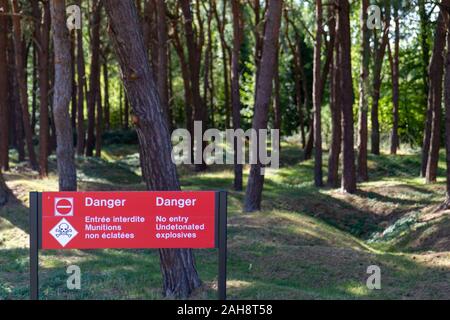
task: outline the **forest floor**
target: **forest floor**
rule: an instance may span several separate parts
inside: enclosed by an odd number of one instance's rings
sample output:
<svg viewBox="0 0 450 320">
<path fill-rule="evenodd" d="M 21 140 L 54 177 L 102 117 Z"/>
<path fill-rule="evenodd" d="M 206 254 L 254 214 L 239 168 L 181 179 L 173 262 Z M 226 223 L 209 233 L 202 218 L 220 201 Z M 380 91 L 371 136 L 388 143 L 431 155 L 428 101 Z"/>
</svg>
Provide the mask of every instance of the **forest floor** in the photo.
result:
<svg viewBox="0 0 450 320">
<path fill-rule="evenodd" d="M 370 157 L 369 162 L 371 182 L 359 184 L 360 191 L 355 195 L 345 195 L 336 190 L 315 188 L 312 184 L 313 161 L 300 162 L 302 155 L 298 145 L 284 143 L 282 147 L 281 169 L 267 172 L 263 200 L 263 212 L 245 215 L 241 209 L 244 193 L 229 191 L 229 230 L 228 295 L 230 299 L 449 299 L 450 293 L 450 212 L 433 213 L 433 209 L 444 199 L 445 187 L 443 178 L 434 185 L 425 185 L 419 177 L 420 155 L 413 152 L 392 156 Z M 69 250 L 41 252 L 40 294 L 42 299 L 161 299 L 161 277 L 157 250 Z M 28 192 L 33 191 L 57 191 L 55 158 L 51 158 L 52 173 L 48 179 L 42 180 L 24 164 L 14 163 L 12 172 L 4 173 L 10 187 L 16 198 L 0 211 L 0 299 L 27 299 L 29 278 L 28 223 Z M 101 159 L 78 158 L 80 190 L 145 190 L 140 175 L 137 146 L 114 145 L 106 148 Z M 193 173 L 187 166 L 178 169 L 185 190 L 230 189 L 233 180 L 232 167 L 216 166 L 203 173 Z M 198 299 L 214 299 L 217 276 L 217 250 L 195 250 L 197 267 L 204 284 L 192 297 Z M 80 266 L 82 273 L 82 290 L 69 291 L 66 287 L 66 267 L 72 264 Z M 381 268 L 381 290 L 369 290 L 366 285 L 367 267 L 374 264 Z M 446 173 L 443 156 L 440 165 L 440 177 Z"/>
</svg>

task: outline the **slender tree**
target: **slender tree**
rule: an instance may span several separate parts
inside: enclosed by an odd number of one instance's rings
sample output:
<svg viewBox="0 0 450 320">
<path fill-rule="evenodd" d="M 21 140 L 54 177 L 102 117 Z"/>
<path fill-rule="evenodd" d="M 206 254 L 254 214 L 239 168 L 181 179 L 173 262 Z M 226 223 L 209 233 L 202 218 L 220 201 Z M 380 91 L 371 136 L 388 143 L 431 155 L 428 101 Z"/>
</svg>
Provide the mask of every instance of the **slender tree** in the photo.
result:
<svg viewBox="0 0 450 320">
<path fill-rule="evenodd" d="M 322 100 L 321 91 L 322 82 L 321 75 L 321 53 L 322 49 L 323 23 L 323 9 L 321 0 L 316 0 L 316 27 L 317 29 L 315 38 L 314 53 L 313 78 L 313 97 L 314 119 L 314 151 L 315 149 L 314 158 L 314 179 L 316 187 L 323 187 L 323 177 L 322 166 L 323 162 L 322 155 L 322 144 L 321 111 L 321 98 Z"/>
<path fill-rule="evenodd" d="M 6 204 L 11 194 L 11 192 L 6 184 L 1 169 L 0 172 L 0 207 Z"/>
<path fill-rule="evenodd" d="M 158 62 L 156 70 L 156 77 L 158 90 L 163 108 L 170 128 L 171 120 L 171 113 L 169 107 L 168 73 L 168 40 L 167 13 L 166 4 L 164 0 L 155 0 L 156 4 L 157 27 L 158 55 Z"/>
<path fill-rule="evenodd" d="M 183 79 L 184 91 L 184 98 L 185 102 L 184 111 L 185 123 L 186 128 L 193 138 L 193 118 L 192 97 L 192 93 L 190 89 L 191 86 L 190 81 L 190 73 L 188 63 L 179 34 L 178 25 L 178 19 L 172 19 L 172 26 L 173 32 L 172 34 L 173 46 L 175 49 L 180 62 L 181 74 Z M 190 146 L 193 146 L 193 139 Z"/>
<path fill-rule="evenodd" d="M 290 23 L 289 16 L 287 10 L 285 10 L 285 18 L 286 22 L 285 27 L 285 36 L 289 48 L 293 57 L 293 66 L 295 86 L 295 97 L 297 108 L 301 139 L 301 145 L 304 150 L 306 144 L 305 121 L 304 110 L 304 106 L 303 99 L 304 95 L 302 91 L 302 83 L 307 82 L 302 79 L 302 67 L 301 61 L 300 42 L 296 45 L 291 38 L 289 29 Z M 296 34 L 296 30 L 294 29 L 294 30 Z"/>
<path fill-rule="evenodd" d="M 50 27 L 51 23 L 49 5 L 49 1 L 43 1 L 41 9 L 37 0 L 33 0 L 32 2 L 34 21 L 34 33 L 37 51 L 40 100 L 39 101 L 40 105 L 39 132 L 39 165 L 41 178 L 44 178 L 48 176 L 48 164 L 49 142 L 49 57 L 50 35 Z"/>
<path fill-rule="evenodd" d="M 367 24 L 369 0 L 363 0 L 361 6 L 360 20 L 361 36 L 361 47 L 360 51 L 361 59 L 359 89 L 359 115 L 358 154 L 358 178 L 362 181 L 368 181 L 367 153 L 368 133 L 368 113 L 369 75 L 370 53 L 370 35 Z"/>
<path fill-rule="evenodd" d="M 108 59 L 108 55 L 106 52 L 103 61 L 104 59 L 102 66 L 103 71 L 104 87 L 103 91 L 104 101 L 104 129 L 106 130 L 110 130 L 111 128 L 111 111 L 110 100 L 109 79 L 109 74 L 108 67 L 109 63 Z"/>
<path fill-rule="evenodd" d="M 239 72 L 240 54 L 243 37 L 242 31 L 243 19 L 241 4 L 239 0 L 232 0 L 233 28 L 233 47 L 232 54 L 231 77 L 231 91 L 232 111 L 233 127 L 235 131 L 241 128 L 241 109 L 239 77 Z M 243 188 L 243 169 L 242 164 L 237 164 L 237 142 L 235 138 L 234 161 L 235 159 L 234 170 L 234 189 L 240 192 Z"/>
<path fill-rule="evenodd" d="M 430 83 L 428 102 L 428 108 L 432 110 L 431 133 L 429 150 L 426 171 L 426 183 L 436 183 L 440 144 L 441 126 L 442 88 L 444 64 L 444 54 L 447 29 L 443 10 L 446 10 L 446 7 L 450 7 L 450 0 L 443 0 L 440 6 L 441 8 L 437 22 L 435 35 L 433 52 L 429 67 Z"/>
<path fill-rule="evenodd" d="M 216 0 L 211 0 L 210 4 L 211 4 L 217 24 L 217 26 L 219 33 L 221 49 L 222 57 L 222 62 L 224 78 L 224 98 L 225 120 L 227 128 L 230 123 L 230 105 L 229 70 L 229 57 L 232 53 L 230 48 L 226 41 L 225 30 L 227 22 L 227 11 L 226 9 L 227 1 L 222 1 L 223 5 L 222 11 L 222 15 L 220 17 L 217 6 Z"/>
<path fill-rule="evenodd" d="M 400 34 L 399 1 L 394 1 L 394 11 L 393 15 L 395 24 L 395 38 L 394 51 L 393 56 L 391 51 L 389 49 L 390 55 L 392 82 L 393 116 L 393 124 L 391 134 L 391 146 L 390 150 L 391 154 L 396 154 L 399 144 L 398 125 L 399 127 L 399 62 L 400 40 Z"/>
<path fill-rule="evenodd" d="M 189 74 L 190 78 L 190 89 L 192 93 L 192 102 L 194 107 L 193 114 L 194 121 L 200 121 L 204 131 L 207 124 L 207 111 L 203 100 L 200 93 L 200 77 L 202 54 L 204 43 L 204 35 L 201 21 L 199 24 L 200 26 L 198 32 L 194 27 L 194 18 L 191 7 L 191 0 L 180 0 L 180 3 L 184 19 L 184 27 L 186 40 L 186 44 L 188 51 L 188 61 L 190 66 L 190 70 Z M 196 171 L 202 171 L 206 169 L 206 165 L 203 159 L 203 153 L 204 145 L 197 146 L 195 151 L 199 160 L 195 167 Z M 197 7 L 198 18 L 199 16 L 199 8 Z M 197 6 L 199 0 L 196 1 Z"/>
<path fill-rule="evenodd" d="M 374 59 L 372 79 L 372 95 L 371 118 L 371 153 L 375 155 L 380 155 L 380 135 L 379 112 L 379 104 L 382 80 L 381 76 L 383 63 L 389 38 L 389 33 L 391 10 L 391 0 L 384 0 L 384 25 L 380 39 L 378 40 L 377 34 L 374 29 L 374 46 L 375 44 L 374 53 L 375 57 Z"/>
<path fill-rule="evenodd" d="M 339 179 L 338 175 L 339 169 L 339 162 L 342 146 L 342 126 L 341 122 L 342 118 L 341 95 L 339 91 L 340 78 L 339 57 L 340 48 L 336 34 L 336 23 L 337 7 L 335 2 L 331 8 L 333 13 L 330 19 L 330 31 L 333 32 L 330 40 L 333 44 L 333 54 L 330 69 L 330 100 L 331 122 L 331 139 L 328 163 L 328 170 L 327 183 L 329 187 L 336 188 L 339 186 Z"/>
<path fill-rule="evenodd" d="M 9 170 L 9 118 L 9 105 L 7 97 L 8 95 L 8 65 L 7 52 L 8 40 L 7 36 L 8 32 L 8 19 L 7 15 L 0 15 L 0 98 L 0 169 Z M 8 9 L 8 5 L 7 0 L 0 0 L 0 12 L 6 13 Z"/>
<path fill-rule="evenodd" d="M 77 73 L 77 136 L 77 154 L 81 156 L 84 154 L 85 148 L 85 142 L 86 138 L 85 129 L 85 120 L 84 113 L 85 109 L 84 107 L 85 95 L 86 81 L 85 64 L 83 44 L 83 28 L 82 30 L 83 23 L 81 23 L 81 28 L 76 31 L 77 55 L 76 53 Z M 77 0 L 76 4 L 81 8 L 81 0 Z"/>
<path fill-rule="evenodd" d="M 447 24 L 447 50 L 445 60 L 444 94 L 445 110 L 445 135 L 446 157 L 446 163 L 447 167 L 446 176 L 446 198 L 443 205 L 441 205 L 439 209 L 443 209 L 447 210 L 450 206 L 450 39 L 449 24 Z M 447 23 L 450 23 L 450 6 L 447 10 Z"/>
<path fill-rule="evenodd" d="M 39 168 L 33 143 L 33 138 L 30 119 L 30 114 L 28 106 L 28 99 L 27 82 L 25 70 L 24 51 L 21 40 L 22 38 L 21 15 L 18 0 L 12 0 L 13 24 L 13 37 L 15 57 L 15 64 L 20 97 L 20 103 L 22 112 L 23 126 L 29 159 L 31 167 L 35 170 Z"/>
<path fill-rule="evenodd" d="M 91 58 L 89 82 L 89 90 L 87 96 L 88 120 L 88 125 L 86 147 L 86 156 L 93 156 L 95 147 L 96 115 L 96 106 L 102 103 L 98 101 L 100 86 L 100 34 L 101 12 L 103 0 L 94 0 L 92 7 L 92 16 L 90 21 L 91 37 Z"/>
<path fill-rule="evenodd" d="M 275 71 L 275 61 L 277 52 L 283 2 L 284 1 L 273 1 L 269 2 L 265 20 L 266 18 L 262 56 L 257 78 L 255 97 L 255 107 L 252 128 L 257 131 L 267 128 L 269 103 L 272 95 L 273 79 Z M 245 201 L 245 212 L 251 212 L 261 210 L 261 202 L 264 180 L 264 176 L 263 167 L 258 158 L 257 164 L 251 166 L 247 187 Z"/>
<path fill-rule="evenodd" d="M 353 99 L 351 57 L 350 17 L 350 6 L 348 0 L 339 0 L 338 4 L 337 33 L 340 45 L 339 56 L 340 79 L 339 90 L 341 96 L 342 108 L 343 143 L 343 161 L 342 184 L 342 191 L 349 193 L 356 193 L 356 173 L 355 164 L 354 141 Z"/>
<path fill-rule="evenodd" d="M 113 0 L 105 0 L 106 11 L 109 18 L 110 32 L 114 47 L 121 69 L 122 80 L 126 89 L 135 118 L 135 124 L 139 139 L 141 164 L 143 176 L 148 188 L 152 190 L 180 190 L 180 185 L 177 175 L 175 166 L 171 160 L 171 144 L 167 124 L 159 98 L 157 89 L 147 56 L 142 33 L 140 28 L 136 9 L 132 0 L 117 1 Z M 160 249 L 161 269 L 163 276 L 163 289 L 166 297 L 188 297 L 194 289 L 201 285 L 195 266 L 191 250 L 183 249 Z"/>
<path fill-rule="evenodd" d="M 77 187 L 76 172 L 74 156 L 73 135 L 69 110 L 69 106 L 72 94 L 71 56 L 70 47 L 70 36 L 66 24 L 65 12 L 66 10 L 65 0 L 50 0 L 50 8 L 52 23 L 53 43 L 55 59 L 54 58 L 55 68 L 55 80 L 53 101 L 53 105 L 57 144 L 57 162 L 60 191 L 76 191 Z"/>
<path fill-rule="evenodd" d="M 17 151 L 18 155 L 18 162 L 25 162 L 25 154 L 24 133 L 23 124 L 22 107 L 20 101 L 20 96 L 18 90 L 18 82 L 15 63 L 15 54 L 13 42 L 13 37 L 10 37 L 10 41 L 8 41 L 8 64 L 10 67 L 8 70 L 8 103 L 10 106 L 11 123 L 13 124 L 12 129 L 12 140 Z M 9 27 L 10 30 L 13 27 Z"/>
</svg>

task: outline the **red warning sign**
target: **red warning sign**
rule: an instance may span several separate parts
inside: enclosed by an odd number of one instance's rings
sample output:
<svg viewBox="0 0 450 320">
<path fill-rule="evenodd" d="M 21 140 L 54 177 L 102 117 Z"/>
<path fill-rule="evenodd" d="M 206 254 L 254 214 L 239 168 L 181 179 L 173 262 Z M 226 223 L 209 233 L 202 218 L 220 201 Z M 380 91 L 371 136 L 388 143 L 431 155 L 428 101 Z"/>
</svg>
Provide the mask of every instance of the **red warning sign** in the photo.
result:
<svg viewBox="0 0 450 320">
<path fill-rule="evenodd" d="M 214 248 L 216 242 L 215 238 L 217 205 L 215 192 L 208 191 L 204 192 L 166 192 L 51 192 L 42 194 L 42 249 L 90 249 L 113 248 Z"/>
<path fill-rule="evenodd" d="M 73 215 L 73 198 L 55 198 L 55 215 L 58 216 L 62 216 Z"/>
</svg>

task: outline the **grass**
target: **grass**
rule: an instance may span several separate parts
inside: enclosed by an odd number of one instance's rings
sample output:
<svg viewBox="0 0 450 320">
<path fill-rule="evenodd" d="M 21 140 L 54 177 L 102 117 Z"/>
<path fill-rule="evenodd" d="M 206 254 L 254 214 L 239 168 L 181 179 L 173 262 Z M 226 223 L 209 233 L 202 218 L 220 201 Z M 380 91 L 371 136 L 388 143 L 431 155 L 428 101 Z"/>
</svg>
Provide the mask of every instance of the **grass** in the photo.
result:
<svg viewBox="0 0 450 320">
<path fill-rule="evenodd" d="M 436 185 L 425 185 L 418 175 L 420 164 L 420 155 L 412 153 L 395 156 L 369 156 L 371 182 L 361 184 L 357 195 L 345 195 L 336 190 L 315 188 L 312 184 L 312 161 L 301 162 L 300 148 L 292 143 L 282 145 L 281 169 L 267 174 L 263 199 L 263 211 L 255 214 L 242 214 L 244 192 L 229 191 L 229 226 L 228 296 L 233 299 L 448 299 L 450 294 L 450 221 L 448 213 L 435 214 L 432 210 L 443 199 L 445 187 L 441 179 Z M 40 258 L 41 299 L 161 299 L 161 278 L 157 250 L 70 250 L 66 251 L 42 251 Z M 0 299 L 28 299 L 28 191 L 56 190 L 55 159 L 51 158 L 52 175 L 42 181 L 23 164 L 14 163 L 14 171 L 5 174 L 9 186 L 14 192 L 16 199 L 0 210 Z M 145 190 L 141 180 L 136 146 L 115 145 L 107 148 L 101 159 L 77 158 L 80 190 Z M 188 166 L 181 166 L 178 171 L 184 188 L 193 190 L 210 189 L 230 189 L 233 181 L 232 167 L 215 166 L 203 173 L 194 173 Z M 198 299 L 214 299 L 216 292 L 217 268 L 217 252 L 213 250 L 195 250 L 197 268 L 204 284 L 192 297 Z M 66 286 L 66 267 L 77 264 L 82 270 L 82 290 L 69 291 Z M 367 268 L 371 265 L 378 265 L 382 271 L 382 290 L 370 290 L 366 288 Z M 439 170 L 442 176 L 444 168 L 442 163 Z"/>
</svg>

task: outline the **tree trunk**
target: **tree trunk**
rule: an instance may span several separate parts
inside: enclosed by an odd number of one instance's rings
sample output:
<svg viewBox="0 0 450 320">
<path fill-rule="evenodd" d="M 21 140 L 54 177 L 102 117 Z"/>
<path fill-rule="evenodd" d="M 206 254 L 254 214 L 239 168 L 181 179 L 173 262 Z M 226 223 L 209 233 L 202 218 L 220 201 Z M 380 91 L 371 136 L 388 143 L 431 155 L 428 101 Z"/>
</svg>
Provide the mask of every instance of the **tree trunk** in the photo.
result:
<svg viewBox="0 0 450 320">
<path fill-rule="evenodd" d="M 445 110 L 445 134 L 446 156 L 446 164 L 447 168 L 446 175 L 446 199 L 444 205 L 447 210 L 450 206 L 450 49 L 450 32 L 448 32 L 449 29 L 447 28 L 447 50 L 445 62 L 444 94 Z M 447 14 L 447 19 L 450 18 L 449 14 Z"/>
<path fill-rule="evenodd" d="M 185 108 L 184 106 L 185 122 L 186 129 L 187 129 L 191 136 L 191 146 L 193 149 L 193 136 L 194 130 L 193 121 L 192 98 L 191 86 L 190 81 L 190 73 L 187 61 L 178 31 L 177 24 L 176 20 L 172 20 L 172 25 L 174 30 L 173 35 L 173 45 L 176 51 L 180 64 L 182 79 L 183 77 L 184 92 Z M 191 152 L 192 157 L 194 152 Z"/>
<path fill-rule="evenodd" d="M 8 31 L 8 17 L 5 15 L 0 15 L 0 98 L 0 170 L 9 170 L 9 102 L 7 98 L 8 96 L 8 66 L 7 51 L 8 41 L 7 37 Z M 8 11 L 7 0 L 0 0 L 0 7 L 4 9 L 4 13 Z M 0 206 L 2 202 L 2 193 L 4 194 L 4 190 L 2 191 L 2 177 L 0 174 Z"/>
<path fill-rule="evenodd" d="M 20 96 L 20 102 L 22 110 L 23 126 L 25 134 L 25 137 L 30 164 L 33 170 L 38 170 L 39 167 L 37 161 L 33 143 L 33 139 L 30 118 L 30 113 L 28 107 L 28 102 L 27 81 L 25 71 L 24 53 L 21 38 L 22 40 L 21 19 L 19 5 L 17 0 L 12 0 L 13 16 L 13 36 L 15 52 L 16 71 Z"/>
<path fill-rule="evenodd" d="M 302 67 L 300 62 L 301 60 L 300 44 L 296 45 L 294 44 L 289 35 L 289 26 L 290 22 L 289 17 L 287 11 L 285 11 L 285 18 L 286 22 L 285 35 L 288 45 L 293 56 L 293 63 L 294 67 L 293 69 L 294 73 L 295 89 L 295 97 L 298 115 L 301 145 L 304 150 L 306 146 L 305 122 L 304 111 L 302 87 L 302 73 L 301 69 Z"/>
<path fill-rule="evenodd" d="M 225 29 L 227 22 L 226 9 L 227 1 L 223 1 L 222 16 L 220 19 L 217 8 L 216 1 L 214 0 L 211 3 L 215 16 L 218 27 L 219 34 L 220 38 L 220 42 L 222 54 L 222 61 L 224 80 L 224 98 L 225 122 L 225 126 L 227 129 L 230 124 L 230 102 L 229 71 L 228 69 L 229 65 L 229 61 L 228 57 L 230 52 L 230 49 L 226 42 Z"/>
<path fill-rule="evenodd" d="M 111 111 L 110 110 L 110 103 L 109 98 L 110 100 L 109 87 L 109 77 L 108 66 L 108 62 L 105 57 L 105 60 L 103 64 L 103 68 L 104 88 L 104 129 L 109 131 L 111 127 L 110 118 Z"/>
<path fill-rule="evenodd" d="M 83 32 L 82 28 L 77 30 L 77 77 L 78 81 L 77 88 L 77 96 L 78 94 L 77 103 L 77 153 L 80 157 L 84 154 L 85 148 L 85 124 L 84 111 L 85 91 L 86 83 L 85 64 L 83 44 Z M 77 5 L 81 7 L 81 0 L 77 0 Z"/>
<path fill-rule="evenodd" d="M 103 127 L 103 120 L 104 120 L 102 97 L 100 87 L 100 79 L 99 82 L 99 86 L 96 92 L 97 95 L 96 100 L 96 114 L 95 135 L 96 135 L 95 142 L 95 157 L 100 158 L 101 158 L 102 141 Z"/>
<path fill-rule="evenodd" d="M 0 208 L 8 202 L 8 198 L 10 197 L 11 193 L 5 182 L 1 169 L 0 172 Z M 1 7 L 1 2 L 0 5 Z"/>
<path fill-rule="evenodd" d="M 168 75 L 168 31 L 166 15 L 166 5 L 164 0 L 155 0 L 156 2 L 157 31 L 158 47 L 158 64 L 156 70 L 156 75 L 158 91 L 160 96 L 162 106 L 170 129 L 171 125 L 171 115 L 169 107 Z"/>
<path fill-rule="evenodd" d="M 396 154 L 399 144 L 398 125 L 399 127 L 399 52 L 400 34 L 399 7 L 398 9 L 399 4 L 397 0 L 394 4 L 395 37 L 394 53 L 391 65 L 392 82 L 393 86 L 392 90 L 393 98 L 393 125 L 391 135 L 391 146 L 390 150 L 391 154 Z"/>
<path fill-rule="evenodd" d="M 233 28 L 233 48 L 232 55 L 231 78 L 231 93 L 232 109 L 233 129 L 236 130 L 241 128 L 241 109 L 239 77 L 240 77 L 239 71 L 240 53 L 243 36 L 242 32 L 243 18 L 240 0 L 232 0 Z M 234 144 L 235 145 L 234 152 L 234 189 L 237 191 L 242 191 L 243 187 L 243 165 L 237 163 L 237 139 L 235 139 Z"/>
<path fill-rule="evenodd" d="M 316 0 L 316 27 L 317 29 L 315 38 L 314 53 L 313 78 L 313 97 L 314 119 L 314 181 L 316 187 L 323 187 L 323 177 L 322 166 L 323 162 L 322 155 L 322 140 L 321 117 L 321 87 L 322 83 L 321 74 L 321 57 L 323 26 L 323 15 L 322 0 Z"/>
<path fill-rule="evenodd" d="M 382 67 L 387 45 L 389 40 L 390 12 L 391 0 L 385 0 L 385 13 L 383 33 L 381 37 L 381 42 L 382 43 L 378 44 L 376 38 L 374 42 L 376 43 L 375 56 L 373 71 L 372 96 L 371 123 L 372 127 L 371 138 L 371 152 L 375 155 L 380 155 L 380 136 L 379 113 L 379 105 L 381 84 L 382 80 L 381 77 Z"/>
<path fill-rule="evenodd" d="M 266 23 L 264 35 L 263 51 L 257 79 L 255 95 L 255 107 L 252 128 L 257 131 L 267 128 L 269 105 L 272 93 L 274 75 L 276 66 L 275 65 L 277 51 L 279 39 L 283 1 L 278 1 L 269 2 L 266 17 Z M 246 193 L 245 202 L 245 212 L 251 212 L 261 210 L 261 202 L 264 180 L 264 169 L 258 158 L 257 164 L 251 166 Z M 255 140 L 253 143 L 257 143 Z M 259 146 L 256 148 L 259 150 Z"/>
<path fill-rule="evenodd" d="M 55 71 L 54 94 L 53 109 L 57 142 L 57 163 L 59 179 L 59 191 L 76 191 L 77 187 L 76 170 L 75 166 L 73 140 L 73 135 L 69 110 L 69 106 L 72 94 L 71 69 L 70 36 L 66 26 L 65 11 L 66 9 L 65 0 L 52 0 L 50 3 L 50 8 L 52 23 Z"/>
<path fill-rule="evenodd" d="M 274 76 L 274 83 L 273 106 L 273 128 L 277 130 L 281 130 L 282 119 L 281 106 L 281 94 L 280 71 L 280 67 L 279 63 L 280 55 L 281 55 L 280 48 L 278 48 L 277 51 L 276 60 L 275 65 L 276 63 L 276 70 Z"/>
<path fill-rule="evenodd" d="M 124 101 L 125 99 L 124 108 L 124 128 L 125 130 L 129 130 L 130 121 L 129 120 L 130 113 L 129 104 L 129 99 L 127 93 L 124 88 Z"/>
<path fill-rule="evenodd" d="M 426 183 L 432 183 L 436 182 L 439 156 L 440 142 L 440 130 L 442 99 L 442 87 L 444 63 L 444 57 L 445 43 L 447 28 L 444 19 L 444 12 L 441 11 L 438 18 L 434 40 L 434 47 L 429 69 L 430 78 L 429 107 L 428 107 L 432 112 L 432 116 L 430 144 L 426 170 Z M 450 5 L 450 0 L 444 0 L 441 6 L 445 8 Z"/>
<path fill-rule="evenodd" d="M 369 0 L 362 0 L 360 19 L 361 35 L 361 47 L 360 51 L 361 57 L 360 82 L 359 85 L 359 111 L 358 160 L 358 178 L 362 181 L 368 181 L 367 151 L 368 147 L 368 113 L 369 75 L 370 53 L 370 36 L 367 24 Z"/>
<path fill-rule="evenodd" d="M 8 71 L 8 103 L 11 107 L 11 123 L 13 124 L 12 129 L 14 145 L 16 147 L 18 154 L 18 162 L 25 162 L 25 156 L 24 133 L 23 125 L 22 108 L 20 101 L 20 96 L 18 90 L 18 82 L 15 61 L 15 57 L 14 46 L 13 41 L 11 36 L 8 46 L 8 65 L 12 67 Z"/>
<path fill-rule="evenodd" d="M 101 13 L 102 1 L 97 0 L 93 2 L 92 16 L 90 25 L 91 33 L 91 62 L 90 69 L 91 67 L 89 82 L 89 91 L 87 96 L 88 118 L 88 127 L 86 147 L 86 156 L 93 156 L 93 153 L 95 146 L 96 111 L 96 107 L 98 104 L 97 100 L 100 83 L 100 31 Z"/>
<path fill-rule="evenodd" d="M 194 31 L 193 23 L 194 23 L 190 0 L 181 0 L 180 3 L 184 18 L 184 25 L 186 40 L 188 51 L 188 59 L 190 67 L 190 87 L 192 94 L 192 100 L 194 108 L 194 121 L 199 121 L 202 123 L 203 133 L 207 124 L 207 114 L 205 106 L 200 93 L 200 67 L 204 37 L 203 33 L 200 29 L 198 33 Z M 195 171 L 202 171 L 206 169 L 206 164 L 203 158 L 203 153 L 205 142 L 201 145 L 196 147 L 195 153 L 196 152 L 198 160 L 195 166 Z"/>
<path fill-rule="evenodd" d="M 135 124 L 139 139 L 141 164 L 144 179 L 149 190 L 181 190 L 175 166 L 171 160 L 171 143 L 168 129 L 153 76 L 147 57 L 142 34 L 139 27 L 137 13 L 132 0 L 115 1 L 111 0 L 105 0 L 105 6 L 110 26 L 110 33 L 122 72 L 122 78 L 136 118 Z M 163 276 L 163 289 L 166 297 L 188 297 L 192 291 L 201 285 L 195 266 L 192 251 L 185 249 L 160 249 L 161 269 Z"/>
<path fill-rule="evenodd" d="M 432 115 L 432 111 L 429 107 L 428 103 L 429 91 L 429 78 L 428 69 L 430 61 L 429 31 L 429 19 L 426 11 L 425 0 L 419 0 L 418 3 L 419 7 L 420 25 L 420 36 L 422 51 L 422 74 L 424 85 L 424 103 L 426 115 L 426 119 L 423 138 L 422 150 L 421 173 L 421 177 L 425 178 L 430 144 L 431 131 Z"/>
<path fill-rule="evenodd" d="M 38 66 L 37 51 L 38 49 L 36 44 L 33 40 L 32 45 L 33 50 L 32 57 L 32 95 L 31 118 L 31 122 L 32 132 L 34 136 L 36 134 L 37 116 L 37 98 L 38 76 L 37 72 Z"/>
<path fill-rule="evenodd" d="M 71 110 L 71 121 L 72 129 L 76 131 L 77 111 L 77 93 L 76 72 L 76 58 L 75 54 L 76 46 L 76 31 L 72 31 L 70 32 L 71 42 L 71 59 L 72 63 L 71 63 L 72 85 Z"/>
<path fill-rule="evenodd" d="M 342 185 L 342 191 L 348 193 L 356 193 L 356 175 L 355 164 L 354 141 L 353 101 L 351 54 L 351 46 L 350 23 L 349 14 L 350 16 L 350 6 L 348 0 L 339 0 L 338 11 L 339 11 L 337 25 L 340 49 L 339 61 L 340 75 L 340 80 L 339 91 L 341 95 L 342 107 L 343 144 L 343 162 Z"/>
<path fill-rule="evenodd" d="M 331 122 L 331 140 L 328 163 L 328 172 L 327 183 L 329 187 L 338 188 L 339 184 L 339 178 L 338 176 L 340 156 L 342 144 L 342 116 L 341 95 L 339 91 L 340 79 L 340 71 L 339 64 L 340 48 L 336 34 L 336 17 L 337 11 L 334 7 L 334 20 L 330 28 L 335 31 L 334 40 L 334 52 L 331 65 L 330 84 L 330 100 Z"/>
<path fill-rule="evenodd" d="M 39 159 L 40 177 L 44 178 L 48 176 L 49 135 L 49 100 L 48 96 L 49 88 L 49 62 L 50 28 L 51 22 L 48 2 L 43 2 L 43 7 L 41 9 L 37 0 L 32 1 L 34 21 L 34 34 L 37 42 L 36 46 L 38 49 L 38 67 L 40 100 L 39 137 Z"/>
</svg>

